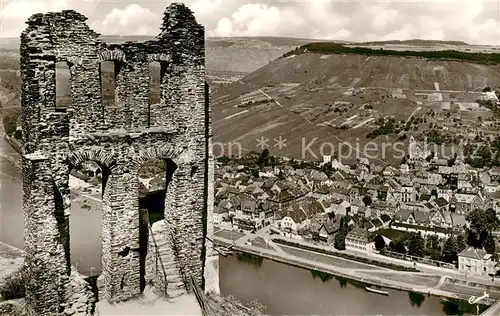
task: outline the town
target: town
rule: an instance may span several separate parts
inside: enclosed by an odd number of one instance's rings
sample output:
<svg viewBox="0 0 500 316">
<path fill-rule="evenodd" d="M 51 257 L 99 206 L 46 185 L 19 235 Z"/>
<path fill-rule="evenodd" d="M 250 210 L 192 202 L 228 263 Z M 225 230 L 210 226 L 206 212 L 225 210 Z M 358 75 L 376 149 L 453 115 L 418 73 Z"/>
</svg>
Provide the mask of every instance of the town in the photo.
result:
<svg viewBox="0 0 500 316">
<path fill-rule="evenodd" d="M 446 160 L 429 157 L 429 153 L 419 147 L 418 141 L 413 145 L 406 160 L 398 169 L 391 166 L 383 167 L 372 164 L 361 157 L 354 166 L 345 165 L 330 156 L 325 156 L 323 163 L 303 162 L 275 157 L 266 150 L 260 153 L 251 153 L 239 158 L 219 157 L 217 164 L 214 220 L 217 228 L 253 234 L 266 228 L 270 235 L 280 235 L 313 244 L 355 251 L 361 256 L 367 253 L 378 252 L 389 256 L 457 270 L 461 273 L 492 279 L 499 270 L 497 263 L 498 236 L 500 224 L 497 214 L 500 204 L 500 195 L 497 191 L 500 186 L 500 168 L 488 168 L 478 169 L 468 166 L 458 157 L 450 166 Z"/>
</svg>

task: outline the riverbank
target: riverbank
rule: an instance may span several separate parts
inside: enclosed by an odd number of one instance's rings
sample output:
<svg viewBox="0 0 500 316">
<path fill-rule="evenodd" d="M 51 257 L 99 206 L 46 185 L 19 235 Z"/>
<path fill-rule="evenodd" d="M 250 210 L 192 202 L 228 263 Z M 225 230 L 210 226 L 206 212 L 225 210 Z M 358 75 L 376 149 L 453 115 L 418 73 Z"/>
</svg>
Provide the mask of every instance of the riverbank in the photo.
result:
<svg viewBox="0 0 500 316">
<path fill-rule="evenodd" d="M 20 155 L 22 155 L 22 143 L 13 137 L 11 137 L 6 134 L 4 134 L 4 138 L 11 147 Z"/>
<path fill-rule="evenodd" d="M 450 282 L 449 278 L 427 273 L 415 272 L 397 271 L 361 263 L 357 263 L 327 255 L 311 253 L 301 249 L 278 245 L 284 251 L 276 251 L 274 246 L 245 244 L 237 243 L 232 240 L 227 239 L 218 236 L 214 236 L 214 241 L 219 244 L 237 251 L 257 256 L 298 267 L 330 274 L 366 284 L 366 286 L 372 285 L 405 291 L 437 296 L 444 298 L 462 300 L 467 300 L 472 296 L 482 296 L 484 289 L 465 285 L 453 286 L 454 282 Z M 500 292 L 496 292 L 490 296 L 495 298 L 483 301 L 484 305 L 491 305 L 495 303 L 496 299 L 500 298 Z M 333 260 L 332 264 L 328 264 L 327 259 Z M 442 289 L 446 285 L 446 290 Z"/>
<path fill-rule="evenodd" d="M 0 280 L 6 276 L 16 271 L 21 267 L 24 262 L 24 252 L 21 250 L 6 244 L 0 241 Z"/>
</svg>

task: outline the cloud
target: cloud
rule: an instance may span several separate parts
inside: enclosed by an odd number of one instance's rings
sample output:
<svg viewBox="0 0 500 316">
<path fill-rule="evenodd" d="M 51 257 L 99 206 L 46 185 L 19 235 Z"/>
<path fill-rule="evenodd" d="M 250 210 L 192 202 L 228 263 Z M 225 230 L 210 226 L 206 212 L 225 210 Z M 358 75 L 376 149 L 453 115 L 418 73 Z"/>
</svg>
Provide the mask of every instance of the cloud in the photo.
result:
<svg viewBox="0 0 500 316">
<path fill-rule="evenodd" d="M 161 15 L 154 13 L 148 8 L 144 8 L 137 4 L 130 4 L 123 9 L 113 8 L 102 20 L 94 21 L 91 25 L 92 28 L 98 32 L 104 34 L 112 34 L 145 35 L 153 35 L 159 31 L 158 26 L 160 25 Z"/>
<path fill-rule="evenodd" d="M 210 36 L 229 36 L 227 29 L 232 31 L 231 36 L 287 36 L 322 39 L 361 41 L 370 41 L 396 39 L 402 40 L 415 38 L 441 40 L 461 40 L 471 43 L 500 44 L 500 32 L 497 22 L 500 17 L 497 4 L 482 0 L 428 1 L 402 1 L 398 2 L 382 1 L 365 1 L 361 2 L 312 0 L 297 3 L 251 4 L 242 4 L 219 20 L 224 22 L 207 28 Z"/>
<path fill-rule="evenodd" d="M 99 0 L 86 0 L 74 2 L 70 2 L 65 0 L 47 0 L 43 1 L 37 0 L 3 0 L 0 9 L 0 21 L 1 25 L 0 32 L 0 37 L 19 37 L 21 33 L 26 27 L 25 21 L 32 15 L 38 13 L 56 12 L 69 9 L 73 9 L 88 16 L 92 14 L 99 3 Z"/>
<path fill-rule="evenodd" d="M 429 0 L 425 1 L 409 0 L 395 2 L 382 0 L 357 2 L 344 0 L 335 1 L 325 0 L 290 1 L 280 0 L 270 0 L 258 2 L 215 0 L 188 0 L 184 2 L 194 11 L 198 21 L 205 26 L 208 36 L 284 36 L 321 39 L 338 39 L 356 41 L 369 41 L 395 39 L 415 39 L 460 40 L 477 44 L 500 44 L 499 4 L 486 0 Z M 31 13 L 72 8 L 90 17 L 89 23 L 93 29 L 102 34 L 139 34 L 156 35 L 164 9 L 169 3 L 152 2 L 123 3 L 134 0 L 107 1 L 101 3 L 97 0 L 72 1 L 68 0 L 35 0 L 9 1 L 4 0 L 0 14 L 3 30 L 1 37 L 16 36 L 25 27 L 24 22 Z"/>
</svg>

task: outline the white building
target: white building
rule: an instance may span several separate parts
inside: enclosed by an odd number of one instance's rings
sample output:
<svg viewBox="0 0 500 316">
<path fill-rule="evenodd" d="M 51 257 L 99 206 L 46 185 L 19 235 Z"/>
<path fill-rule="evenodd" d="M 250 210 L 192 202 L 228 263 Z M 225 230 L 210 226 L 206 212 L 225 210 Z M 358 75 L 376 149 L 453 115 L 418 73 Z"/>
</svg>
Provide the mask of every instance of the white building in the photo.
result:
<svg viewBox="0 0 500 316">
<path fill-rule="evenodd" d="M 323 164 L 326 164 L 331 163 L 332 159 L 332 156 L 330 155 L 323 155 Z"/>
<path fill-rule="evenodd" d="M 482 99 L 486 100 L 490 100 L 495 102 L 499 102 L 499 100 L 497 96 L 496 95 L 495 91 L 490 91 L 486 92 L 483 92 L 482 97 Z"/>
<path fill-rule="evenodd" d="M 481 249 L 477 249 L 470 247 L 458 254 L 459 267 L 459 271 L 467 275 L 471 275 L 488 277 L 490 275 L 496 273 L 496 262 L 493 260 L 492 255 Z"/>
<path fill-rule="evenodd" d="M 374 248 L 374 243 L 369 241 L 369 232 L 361 228 L 355 227 L 348 233 L 345 239 L 345 243 L 346 249 L 360 251 L 373 252 Z"/>
</svg>

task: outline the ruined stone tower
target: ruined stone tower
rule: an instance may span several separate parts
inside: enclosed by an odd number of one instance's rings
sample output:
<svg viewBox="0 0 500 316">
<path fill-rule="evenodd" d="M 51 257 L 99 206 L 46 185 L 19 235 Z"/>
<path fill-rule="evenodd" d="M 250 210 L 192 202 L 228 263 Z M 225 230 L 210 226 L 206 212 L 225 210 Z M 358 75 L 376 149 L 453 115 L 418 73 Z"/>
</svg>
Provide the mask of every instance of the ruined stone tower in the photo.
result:
<svg viewBox="0 0 500 316">
<path fill-rule="evenodd" d="M 208 193 L 213 161 L 210 146 L 210 114 L 207 86 L 204 79 L 204 28 L 197 23 L 191 11 L 182 4 L 172 4 L 166 9 L 159 35 L 153 41 L 106 44 L 86 24 L 86 17 L 72 10 L 30 16 L 21 37 L 22 123 L 24 148 L 23 159 L 23 194 L 25 221 L 26 306 L 29 315 L 57 315 L 64 312 L 65 302 L 71 290 L 69 223 L 70 209 L 69 172 L 86 161 L 94 161 L 100 166 L 103 175 L 102 210 L 102 269 L 99 299 L 116 302 L 139 296 L 146 278 L 163 294 L 184 287 L 192 276 L 198 285 L 204 286 L 205 237 L 207 230 Z M 141 259 L 139 228 L 141 224 L 138 202 L 138 171 L 142 163 L 155 158 L 166 159 L 168 188 L 165 200 L 165 218 L 153 237 L 166 241 L 159 244 L 150 237 L 147 265 L 151 275 L 144 276 Z M 59 61 L 67 63 L 70 73 L 71 107 L 56 108 L 56 65 Z M 112 107 L 103 102 L 101 90 L 101 65 L 103 61 L 112 61 L 115 67 L 115 102 Z M 152 60 L 160 63 L 161 102 L 149 105 L 149 64 Z"/>
</svg>

